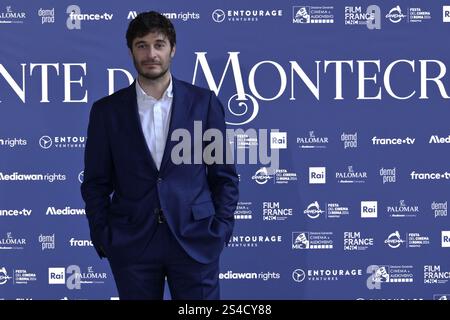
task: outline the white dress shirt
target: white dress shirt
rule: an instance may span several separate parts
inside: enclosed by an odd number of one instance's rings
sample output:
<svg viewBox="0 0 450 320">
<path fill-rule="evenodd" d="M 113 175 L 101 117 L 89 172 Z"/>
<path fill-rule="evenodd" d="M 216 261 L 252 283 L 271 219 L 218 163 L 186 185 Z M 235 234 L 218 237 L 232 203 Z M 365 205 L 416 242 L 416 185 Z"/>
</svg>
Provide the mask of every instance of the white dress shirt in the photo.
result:
<svg viewBox="0 0 450 320">
<path fill-rule="evenodd" d="M 170 82 L 168 87 L 159 101 L 153 97 L 146 94 L 136 78 L 136 88 L 138 109 L 143 133 L 148 147 L 158 170 L 160 169 L 162 159 L 169 128 L 170 117 L 173 99 L 172 82 L 172 77 L 170 77 Z"/>
</svg>

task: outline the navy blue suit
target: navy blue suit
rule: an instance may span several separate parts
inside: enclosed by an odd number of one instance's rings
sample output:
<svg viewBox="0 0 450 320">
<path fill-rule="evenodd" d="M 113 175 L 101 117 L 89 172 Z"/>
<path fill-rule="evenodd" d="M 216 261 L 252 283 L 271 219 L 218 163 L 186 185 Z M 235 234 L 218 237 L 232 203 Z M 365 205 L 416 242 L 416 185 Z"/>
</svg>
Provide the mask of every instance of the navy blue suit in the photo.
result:
<svg viewBox="0 0 450 320">
<path fill-rule="evenodd" d="M 223 132 L 223 142 L 226 147 L 224 111 L 223 106 L 213 92 L 173 78 L 173 101 L 168 136 L 160 169 L 156 167 L 143 135 L 137 105 L 135 83 L 109 96 L 96 101 L 91 109 L 85 153 L 85 163 L 84 180 L 81 187 L 93 244 L 100 257 L 107 257 L 113 270 L 145 261 L 144 255 L 163 254 L 168 252 L 154 252 L 160 248 L 164 251 L 173 250 L 201 265 L 216 264 L 221 252 L 231 236 L 234 224 L 234 213 L 238 199 L 238 179 L 234 164 L 181 164 L 175 165 L 171 160 L 172 149 L 179 141 L 171 141 L 171 134 L 175 129 L 184 128 L 194 137 L 194 121 L 202 121 L 202 132 L 212 127 Z M 163 236 L 157 236 L 161 214 L 164 219 L 164 227 L 173 241 L 170 247 L 158 247 L 157 241 L 165 241 Z M 118 284 L 119 294 L 130 288 L 122 288 Z M 120 275 L 115 274 L 116 284 Z M 177 244 L 180 250 L 172 249 Z M 135 297 L 124 293 L 124 297 Z M 201 142 L 203 147 L 209 142 Z M 189 296 L 179 295 L 184 298 Z"/>
</svg>

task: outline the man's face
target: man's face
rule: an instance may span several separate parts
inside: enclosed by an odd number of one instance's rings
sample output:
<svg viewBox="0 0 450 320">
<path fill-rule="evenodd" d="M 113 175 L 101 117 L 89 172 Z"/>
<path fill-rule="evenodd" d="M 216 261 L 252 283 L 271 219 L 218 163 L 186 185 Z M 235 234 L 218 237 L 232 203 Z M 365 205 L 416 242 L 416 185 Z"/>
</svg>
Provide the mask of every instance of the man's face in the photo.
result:
<svg viewBox="0 0 450 320">
<path fill-rule="evenodd" d="M 175 53 L 175 45 L 172 49 L 168 39 L 164 34 L 157 32 L 152 32 L 142 37 L 138 37 L 133 40 L 131 53 L 136 70 L 141 76 L 150 80 L 155 80 L 164 76 L 168 71 L 170 67 L 171 61 Z"/>
</svg>

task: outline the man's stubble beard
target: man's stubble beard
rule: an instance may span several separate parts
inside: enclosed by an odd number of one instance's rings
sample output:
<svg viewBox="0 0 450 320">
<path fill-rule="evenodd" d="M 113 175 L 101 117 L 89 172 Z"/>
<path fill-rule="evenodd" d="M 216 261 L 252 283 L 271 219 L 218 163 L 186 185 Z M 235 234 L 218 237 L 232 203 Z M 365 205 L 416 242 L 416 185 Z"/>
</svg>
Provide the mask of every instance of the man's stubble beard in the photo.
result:
<svg viewBox="0 0 450 320">
<path fill-rule="evenodd" d="M 155 74 L 147 73 L 143 72 L 139 65 L 135 59 L 133 59 L 134 64 L 135 68 L 140 76 L 148 80 L 153 80 L 151 81 L 157 80 L 165 76 L 169 70 L 170 69 L 171 61 L 171 59 L 169 62 L 167 68 L 163 70 L 158 74 L 154 75 Z"/>
</svg>

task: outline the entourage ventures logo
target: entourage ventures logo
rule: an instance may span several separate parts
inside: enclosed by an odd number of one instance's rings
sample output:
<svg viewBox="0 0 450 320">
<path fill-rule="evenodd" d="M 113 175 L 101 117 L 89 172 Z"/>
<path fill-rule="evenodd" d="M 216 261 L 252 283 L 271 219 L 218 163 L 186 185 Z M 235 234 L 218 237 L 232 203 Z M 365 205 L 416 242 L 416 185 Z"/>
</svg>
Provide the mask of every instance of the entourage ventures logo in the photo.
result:
<svg viewBox="0 0 450 320">
<path fill-rule="evenodd" d="M 42 136 L 39 140 L 39 144 L 42 149 L 48 149 L 52 147 L 57 148 L 83 148 L 85 147 L 86 137 L 82 136 L 56 136 L 52 137 L 45 135 L 46 136 Z"/>
<path fill-rule="evenodd" d="M 221 23 L 226 20 L 230 22 L 258 22 L 260 18 L 264 20 L 270 18 L 283 17 L 283 10 L 279 9 L 262 9 L 258 10 L 244 9 L 233 9 L 229 10 L 215 9 L 211 15 L 213 21 L 217 23 Z"/>
</svg>

